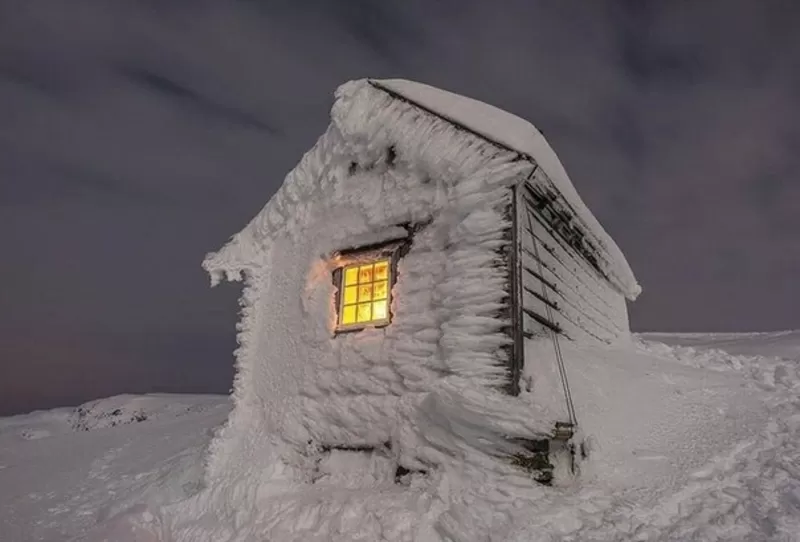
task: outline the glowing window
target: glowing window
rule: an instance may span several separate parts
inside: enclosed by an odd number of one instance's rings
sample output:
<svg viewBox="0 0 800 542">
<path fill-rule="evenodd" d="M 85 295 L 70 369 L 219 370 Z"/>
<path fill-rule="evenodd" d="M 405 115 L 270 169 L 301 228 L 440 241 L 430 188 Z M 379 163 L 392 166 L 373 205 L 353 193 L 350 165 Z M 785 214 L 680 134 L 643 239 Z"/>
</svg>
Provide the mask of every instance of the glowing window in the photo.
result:
<svg viewBox="0 0 800 542">
<path fill-rule="evenodd" d="M 346 266 L 341 274 L 338 329 L 356 329 L 365 327 L 369 325 L 385 325 L 389 323 L 389 310 L 391 282 L 391 268 L 389 259 L 381 259 L 371 262 L 363 262 Z"/>
</svg>

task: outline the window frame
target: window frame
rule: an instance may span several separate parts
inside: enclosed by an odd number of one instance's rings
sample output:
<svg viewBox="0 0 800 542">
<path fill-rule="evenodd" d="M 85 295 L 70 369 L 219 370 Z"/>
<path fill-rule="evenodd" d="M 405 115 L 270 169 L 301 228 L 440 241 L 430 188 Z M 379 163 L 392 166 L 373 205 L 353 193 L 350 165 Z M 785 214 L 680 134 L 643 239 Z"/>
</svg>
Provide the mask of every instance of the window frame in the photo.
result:
<svg viewBox="0 0 800 542">
<path fill-rule="evenodd" d="M 407 244 L 408 240 L 402 240 L 356 248 L 342 250 L 335 253 L 334 257 L 339 260 L 332 274 L 333 283 L 336 289 L 335 294 L 335 318 L 334 335 L 361 331 L 370 328 L 384 328 L 392 323 L 394 316 L 392 305 L 394 299 L 393 290 L 397 280 L 397 266 L 401 249 Z M 389 274 L 387 289 L 387 313 L 386 318 L 379 321 L 359 322 L 348 324 L 341 324 L 344 302 L 344 270 L 350 266 L 376 262 L 381 260 L 388 260 L 389 266 L 388 270 Z"/>
</svg>

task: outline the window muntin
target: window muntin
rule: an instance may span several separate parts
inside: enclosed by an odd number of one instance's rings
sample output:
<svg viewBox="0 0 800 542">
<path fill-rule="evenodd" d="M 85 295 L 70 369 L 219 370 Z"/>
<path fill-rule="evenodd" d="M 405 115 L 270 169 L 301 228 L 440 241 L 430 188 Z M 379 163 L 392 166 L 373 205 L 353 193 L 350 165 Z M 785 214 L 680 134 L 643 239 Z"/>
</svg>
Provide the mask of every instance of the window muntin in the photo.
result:
<svg viewBox="0 0 800 542">
<path fill-rule="evenodd" d="M 341 275 L 341 283 L 339 287 L 340 303 L 338 329 L 359 329 L 370 325 L 377 326 L 389 324 L 389 317 L 391 274 L 391 260 L 387 258 L 380 258 L 372 261 L 362 261 L 358 263 L 345 266 Z"/>
</svg>

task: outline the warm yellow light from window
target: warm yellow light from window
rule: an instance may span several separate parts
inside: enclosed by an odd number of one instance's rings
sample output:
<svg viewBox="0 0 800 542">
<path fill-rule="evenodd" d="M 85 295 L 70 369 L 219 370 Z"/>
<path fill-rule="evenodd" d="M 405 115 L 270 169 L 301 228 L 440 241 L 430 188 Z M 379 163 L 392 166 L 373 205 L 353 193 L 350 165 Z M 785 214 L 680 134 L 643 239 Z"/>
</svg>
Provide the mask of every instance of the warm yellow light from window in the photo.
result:
<svg viewBox="0 0 800 542">
<path fill-rule="evenodd" d="M 389 318 L 388 306 L 389 296 L 390 267 L 388 260 L 381 260 L 374 262 L 347 266 L 342 273 L 340 319 L 339 326 L 354 326 L 387 323 Z"/>
</svg>

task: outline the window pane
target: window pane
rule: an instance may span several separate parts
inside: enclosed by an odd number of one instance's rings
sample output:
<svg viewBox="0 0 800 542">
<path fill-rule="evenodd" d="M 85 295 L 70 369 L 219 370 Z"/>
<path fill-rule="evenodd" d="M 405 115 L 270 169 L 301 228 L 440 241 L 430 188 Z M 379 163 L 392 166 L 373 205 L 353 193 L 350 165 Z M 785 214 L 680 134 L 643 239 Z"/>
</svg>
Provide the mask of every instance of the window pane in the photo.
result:
<svg viewBox="0 0 800 542">
<path fill-rule="evenodd" d="M 373 291 L 373 299 L 378 300 L 387 298 L 388 290 L 388 281 L 380 281 L 375 283 L 374 282 Z M 377 271 L 376 274 L 377 277 Z"/>
<path fill-rule="evenodd" d="M 358 283 L 358 266 L 354 266 L 345 269 L 345 285 L 354 285 Z"/>
<path fill-rule="evenodd" d="M 342 320 L 341 324 L 346 325 L 356 323 L 356 307 L 357 306 L 353 305 L 343 307 L 342 316 Z"/>
<path fill-rule="evenodd" d="M 389 261 L 382 261 L 375 264 L 374 269 L 374 280 L 388 280 L 389 270 Z"/>
<path fill-rule="evenodd" d="M 371 263 L 367 263 L 345 266 L 342 270 L 342 276 L 339 293 L 340 312 L 338 325 L 353 329 L 359 329 L 373 323 L 385 324 L 389 319 L 389 309 L 391 273 L 390 259 L 382 259 Z"/>
<path fill-rule="evenodd" d="M 358 305 L 358 311 L 357 318 L 358 322 L 369 322 L 371 319 L 371 303 L 363 303 Z"/>
<path fill-rule="evenodd" d="M 359 271 L 359 283 L 367 283 L 372 282 L 373 268 L 372 264 L 360 266 Z"/>
<path fill-rule="evenodd" d="M 358 301 L 360 302 L 367 301 L 371 301 L 373 297 L 372 298 L 373 292 L 373 287 L 370 283 L 366 285 L 360 285 L 358 288 Z"/>
<path fill-rule="evenodd" d="M 383 320 L 387 318 L 387 300 L 377 301 L 373 303 L 373 309 L 372 316 L 373 320 Z"/>
<path fill-rule="evenodd" d="M 354 304 L 358 301 L 357 297 L 358 291 L 358 286 L 349 286 L 345 288 L 344 299 L 344 305 Z"/>
</svg>

